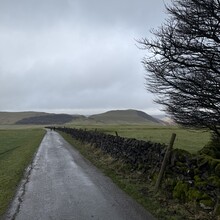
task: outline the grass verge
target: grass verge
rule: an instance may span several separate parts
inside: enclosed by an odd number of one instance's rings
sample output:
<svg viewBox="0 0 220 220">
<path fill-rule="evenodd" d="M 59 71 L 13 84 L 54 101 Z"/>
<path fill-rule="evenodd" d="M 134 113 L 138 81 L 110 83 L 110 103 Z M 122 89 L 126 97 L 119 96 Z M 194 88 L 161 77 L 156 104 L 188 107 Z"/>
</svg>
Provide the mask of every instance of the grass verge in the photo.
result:
<svg viewBox="0 0 220 220">
<path fill-rule="evenodd" d="M 61 135 L 73 146 L 78 149 L 81 154 L 90 161 L 97 167 L 106 175 L 110 177 L 119 187 L 132 197 L 139 203 L 143 206 L 156 217 L 159 219 L 169 220 L 190 219 L 196 219 L 191 214 L 187 212 L 183 205 L 179 204 L 175 201 L 167 201 L 165 193 L 160 191 L 155 194 L 154 187 L 154 181 L 149 181 L 146 175 L 136 171 L 132 171 L 132 167 L 126 164 L 121 161 L 113 159 L 110 155 L 104 154 L 101 150 L 94 147 L 88 144 L 84 144 L 81 142 L 74 139 L 69 135 L 65 133 L 60 132 Z"/>
<path fill-rule="evenodd" d="M 4 214 L 16 191 L 16 189 L 23 176 L 24 170 L 32 160 L 34 154 L 39 146 L 42 139 L 45 133 L 44 129 L 36 129 L 14 130 L 8 129 L 10 130 L 0 130 L 0 190 L 0 217 Z"/>
</svg>

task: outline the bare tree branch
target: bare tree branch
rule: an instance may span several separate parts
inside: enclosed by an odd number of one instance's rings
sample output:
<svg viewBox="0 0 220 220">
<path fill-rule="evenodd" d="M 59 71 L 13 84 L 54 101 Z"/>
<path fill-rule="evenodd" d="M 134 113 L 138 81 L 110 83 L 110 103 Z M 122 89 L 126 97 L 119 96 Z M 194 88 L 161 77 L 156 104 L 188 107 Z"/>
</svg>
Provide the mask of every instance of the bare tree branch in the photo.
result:
<svg viewBox="0 0 220 220">
<path fill-rule="evenodd" d="M 149 55 L 144 58 L 142 62 L 147 72 L 146 77 L 146 81 L 147 89 L 153 93 L 157 94 L 157 98 L 156 102 L 164 105 L 166 112 L 171 115 L 174 120 L 180 124 L 188 127 L 207 128 L 213 131 L 219 136 L 220 120 L 220 0 L 173 0 L 171 6 L 166 6 L 169 17 L 163 25 L 156 30 L 152 31 L 155 38 L 150 40 L 145 38 L 138 41 L 141 48 L 147 50 Z"/>
</svg>

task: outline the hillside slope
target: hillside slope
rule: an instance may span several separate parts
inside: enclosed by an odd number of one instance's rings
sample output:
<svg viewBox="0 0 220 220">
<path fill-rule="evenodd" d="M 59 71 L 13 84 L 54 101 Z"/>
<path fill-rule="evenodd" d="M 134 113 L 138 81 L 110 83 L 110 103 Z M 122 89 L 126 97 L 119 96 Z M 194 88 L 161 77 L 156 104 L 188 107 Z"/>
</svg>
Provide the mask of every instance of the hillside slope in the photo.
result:
<svg viewBox="0 0 220 220">
<path fill-rule="evenodd" d="M 144 112 L 136 110 L 112 110 L 114 111 L 109 111 L 101 114 L 91 115 L 88 119 L 98 122 L 105 123 L 126 123 L 124 124 L 133 123 L 138 124 L 142 123 L 161 124 L 162 124 L 161 121 L 149 115 Z"/>
<path fill-rule="evenodd" d="M 3 125 L 11 125 L 16 123 L 16 122 L 25 118 L 34 117 L 38 116 L 49 115 L 49 113 L 39 112 L 33 112 L 29 111 L 31 112 L 0 112 L 0 124 Z"/>
<path fill-rule="evenodd" d="M 35 117 L 24 118 L 16 122 L 16 124 L 26 124 L 31 125 L 29 124 L 36 125 L 41 125 L 58 124 L 64 124 L 69 122 L 73 120 L 74 118 L 73 116 L 66 114 L 48 114 L 50 115 L 33 116 Z"/>
<path fill-rule="evenodd" d="M 105 124 L 164 124 L 161 120 L 155 118 L 149 115 L 144 112 L 135 110 L 113 110 L 100 114 L 92 115 L 88 117 L 81 115 L 56 114 L 40 112 L 0 112 L 0 125 L 11 125 L 15 124 L 26 125 L 40 125 L 59 124 L 63 124 L 67 123 L 70 124 L 74 123 L 83 124 L 90 124 L 88 123 L 94 124 L 98 123 Z"/>
</svg>

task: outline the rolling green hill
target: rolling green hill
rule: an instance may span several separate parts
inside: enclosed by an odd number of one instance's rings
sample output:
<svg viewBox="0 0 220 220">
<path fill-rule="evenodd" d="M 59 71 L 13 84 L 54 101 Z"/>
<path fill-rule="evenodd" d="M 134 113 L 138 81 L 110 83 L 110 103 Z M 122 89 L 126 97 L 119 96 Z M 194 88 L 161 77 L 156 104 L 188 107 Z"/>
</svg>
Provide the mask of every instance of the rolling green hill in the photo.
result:
<svg viewBox="0 0 220 220">
<path fill-rule="evenodd" d="M 92 115 L 87 119 L 92 120 L 98 123 L 110 123 L 114 124 L 114 123 L 118 124 L 122 123 L 120 124 L 147 124 L 145 123 L 152 124 L 161 124 L 163 123 L 159 120 L 141 111 L 135 110 L 112 110 L 114 111 L 110 111 L 100 114 Z"/>
<path fill-rule="evenodd" d="M 64 124 L 70 122 L 74 119 L 74 116 L 66 114 L 47 114 L 49 115 L 44 115 L 36 116 L 32 117 L 24 118 L 16 122 L 16 124 L 23 125 L 43 125 L 60 124 Z"/>
<path fill-rule="evenodd" d="M 0 112 L 0 124 L 3 125 L 11 125 L 16 123 L 16 122 L 25 118 L 34 117 L 38 116 L 49 115 L 49 113 L 39 112 Z"/>
<path fill-rule="evenodd" d="M 40 112 L 0 112 L 0 125 L 15 125 L 13 124 L 22 125 L 38 125 L 61 124 L 67 124 L 65 123 L 72 124 L 158 124 L 164 124 L 160 120 L 153 117 L 141 111 L 133 110 L 113 110 L 100 114 L 92 115 L 88 117 L 81 115 L 57 114 L 48 113 Z"/>
<path fill-rule="evenodd" d="M 0 125 L 40 125 L 59 124 L 64 124 L 75 120 L 87 118 L 85 116 L 79 115 L 78 115 L 59 114 L 40 112 L 0 112 Z"/>
</svg>

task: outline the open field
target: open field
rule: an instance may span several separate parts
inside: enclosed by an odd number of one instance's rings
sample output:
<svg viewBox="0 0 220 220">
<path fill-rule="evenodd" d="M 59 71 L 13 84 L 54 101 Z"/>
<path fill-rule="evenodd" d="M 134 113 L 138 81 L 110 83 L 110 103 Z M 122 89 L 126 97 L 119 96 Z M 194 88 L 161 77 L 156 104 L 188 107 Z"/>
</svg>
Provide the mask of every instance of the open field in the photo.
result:
<svg viewBox="0 0 220 220">
<path fill-rule="evenodd" d="M 209 142 L 210 138 L 210 133 L 207 131 L 186 129 L 180 128 L 176 126 L 153 125 L 147 124 L 98 124 L 93 122 L 88 124 L 84 122 L 78 123 L 66 124 L 65 126 L 93 130 L 97 129 L 99 131 L 114 135 L 117 130 L 118 135 L 123 137 L 134 138 L 147 141 L 151 141 L 156 142 L 168 144 L 172 133 L 176 133 L 177 135 L 176 140 L 174 146 L 176 148 L 184 149 L 192 153 L 196 152 L 202 148 Z M 0 125 L 0 129 L 16 129 L 20 130 L 25 129 L 42 128 L 45 126 L 39 125 Z M 60 126 L 64 126 L 64 125 L 57 125 Z"/>
<path fill-rule="evenodd" d="M 14 194 L 16 190 L 16 188 L 20 181 L 23 175 L 25 169 L 31 161 L 44 135 L 45 131 L 42 129 L 6 129 L 4 130 L 0 130 L 0 168 L 1 166 L 0 173 L 0 217 L 4 213 Z"/>
<path fill-rule="evenodd" d="M 77 124 L 79 125 L 71 125 L 71 127 L 93 130 L 97 129 L 99 131 L 115 135 L 115 131 L 117 131 L 118 135 L 123 137 L 134 138 L 147 141 L 151 141 L 156 142 L 168 144 L 172 133 L 176 133 L 177 135 L 174 147 L 186 150 L 192 153 L 195 153 L 207 144 L 210 138 L 210 133 L 206 131 L 196 130 L 191 130 L 180 128 L 176 126 L 144 125 L 139 124 L 133 125 L 97 125 L 93 124 L 87 125 L 83 125 Z"/>
<path fill-rule="evenodd" d="M 1 125 L 0 123 L 0 130 L 18 130 L 33 129 L 42 129 L 46 126 L 38 125 Z"/>
</svg>

